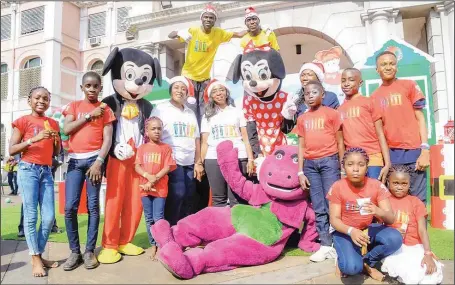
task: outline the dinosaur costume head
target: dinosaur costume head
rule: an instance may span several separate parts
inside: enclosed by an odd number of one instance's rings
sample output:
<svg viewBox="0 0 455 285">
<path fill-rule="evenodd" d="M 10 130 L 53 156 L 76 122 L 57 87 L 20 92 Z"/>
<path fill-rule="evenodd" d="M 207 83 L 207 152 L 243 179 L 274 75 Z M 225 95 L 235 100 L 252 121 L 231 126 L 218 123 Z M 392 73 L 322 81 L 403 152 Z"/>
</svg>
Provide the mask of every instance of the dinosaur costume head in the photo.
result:
<svg viewBox="0 0 455 285">
<path fill-rule="evenodd" d="M 283 145 L 278 147 L 277 147 L 273 154 L 266 157 L 260 166 L 259 175 L 259 180 L 264 191 L 270 196 L 282 200 L 296 200 L 308 197 L 307 193 L 301 189 L 298 176 L 298 150 L 296 146 Z"/>
</svg>

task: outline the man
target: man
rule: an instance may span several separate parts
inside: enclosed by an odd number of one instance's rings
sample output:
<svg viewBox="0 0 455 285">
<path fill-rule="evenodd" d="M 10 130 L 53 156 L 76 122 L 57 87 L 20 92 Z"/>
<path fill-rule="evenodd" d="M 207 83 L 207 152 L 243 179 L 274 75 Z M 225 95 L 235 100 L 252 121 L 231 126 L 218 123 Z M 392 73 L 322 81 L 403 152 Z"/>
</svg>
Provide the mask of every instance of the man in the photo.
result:
<svg viewBox="0 0 455 285">
<path fill-rule="evenodd" d="M 212 5 L 208 4 L 202 12 L 200 18 L 203 25 L 179 31 L 173 31 L 168 36 L 172 39 L 178 38 L 182 42 L 188 42 L 188 47 L 185 62 L 182 70 L 181 75 L 191 80 L 194 87 L 194 97 L 189 97 L 187 101 L 187 106 L 196 114 L 199 130 L 201 126 L 201 120 L 205 110 L 203 95 L 205 89 L 210 79 L 210 72 L 216 52 L 220 44 L 230 41 L 233 38 L 241 38 L 247 33 L 246 31 L 238 32 L 229 32 L 214 26 L 217 19 L 217 14 L 216 10 Z M 188 214 L 193 213 L 202 208 L 202 205 L 208 206 L 209 190 L 209 184 L 206 176 L 204 176 L 201 182 L 196 181 L 196 197 L 185 199 L 189 205 L 183 205 Z"/>
<path fill-rule="evenodd" d="M 269 28 L 265 26 L 265 25 L 261 27 L 260 20 L 256 11 L 253 7 L 248 7 L 250 8 L 245 9 L 246 14 L 245 15 L 245 24 L 248 30 L 248 33 L 242 37 L 241 42 L 241 46 L 243 50 L 246 47 L 250 41 L 253 41 L 254 46 L 259 46 L 267 44 L 270 44 L 270 47 L 278 51 L 280 50 L 275 33 Z"/>
<path fill-rule="evenodd" d="M 8 183 L 11 191 L 10 195 L 17 195 L 18 193 L 17 177 L 17 173 L 18 163 L 12 155 L 11 157 L 9 157 L 4 167 L 4 169 L 8 174 Z"/>
</svg>

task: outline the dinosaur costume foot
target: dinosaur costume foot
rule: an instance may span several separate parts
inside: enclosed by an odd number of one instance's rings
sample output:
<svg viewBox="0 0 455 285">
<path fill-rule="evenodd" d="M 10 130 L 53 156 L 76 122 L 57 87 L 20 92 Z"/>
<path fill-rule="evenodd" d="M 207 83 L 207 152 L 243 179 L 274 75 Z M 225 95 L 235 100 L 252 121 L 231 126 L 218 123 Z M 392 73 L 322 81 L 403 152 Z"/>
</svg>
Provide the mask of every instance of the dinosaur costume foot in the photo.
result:
<svg viewBox="0 0 455 285">
<path fill-rule="evenodd" d="M 141 254 L 145 252 L 143 248 L 137 246 L 132 244 L 133 243 L 128 243 L 124 245 L 120 245 L 118 249 L 118 252 L 122 254 L 132 256 L 136 256 Z"/>
<path fill-rule="evenodd" d="M 103 248 L 100 252 L 97 258 L 100 263 L 105 264 L 112 264 L 117 262 L 121 260 L 122 257 L 118 251 L 114 249 L 111 249 Z"/>
<path fill-rule="evenodd" d="M 170 241 L 163 246 L 160 250 L 158 259 L 169 272 L 174 276 L 180 279 L 192 279 L 195 275 L 193 269 L 188 259 L 183 253 L 182 249 L 175 241 Z"/>
<path fill-rule="evenodd" d="M 169 222 L 164 219 L 162 219 L 158 221 L 153 225 L 150 228 L 152 235 L 160 248 L 165 246 L 168 242 L 175 241 L 173 236 Z"/>
</svg>

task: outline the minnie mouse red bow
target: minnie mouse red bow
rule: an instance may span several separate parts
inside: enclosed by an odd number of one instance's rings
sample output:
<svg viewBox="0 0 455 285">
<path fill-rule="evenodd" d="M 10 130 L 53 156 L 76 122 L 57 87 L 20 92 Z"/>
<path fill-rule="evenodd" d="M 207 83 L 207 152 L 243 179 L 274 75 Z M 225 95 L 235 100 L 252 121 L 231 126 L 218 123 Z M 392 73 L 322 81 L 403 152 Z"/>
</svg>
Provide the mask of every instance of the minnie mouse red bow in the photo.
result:
<svg viewBox="0 0 455 285">
<path fill-rule="evenodd" d="M 244 49 L 243 54 L 246 54 L 250 52 L 259 50 L 260 51 L 268 51 L 272 48 L 271 47 L 269 42 L 260 46 L 255 46 L 253 42 L 253 40 L 250 40 L 247 45 L 246 45 Z"/>
</svg>

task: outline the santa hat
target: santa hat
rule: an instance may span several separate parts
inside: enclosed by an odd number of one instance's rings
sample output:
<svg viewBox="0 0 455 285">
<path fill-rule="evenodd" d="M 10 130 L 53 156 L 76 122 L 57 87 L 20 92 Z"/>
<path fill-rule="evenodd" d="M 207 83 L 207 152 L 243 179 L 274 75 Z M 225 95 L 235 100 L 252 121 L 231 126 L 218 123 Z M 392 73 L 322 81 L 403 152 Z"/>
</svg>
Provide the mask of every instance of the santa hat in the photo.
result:
<svg viewBox="0 0 455 285">
<path fill-rule="evenodd" d="M 206 103 L 208 103 L 211 92 L 216 85 L 222 85 L 226 90 L 230 92 L 230 89 L 226 82 L 221 80 L 213 79 L 208 83 L 208 84 L 205 89 L 203 95 L 205 104 Z"/>
<path fill-rule="evenodd" d="M 187 92 L 188 97 L 187 99 L 188 103 L 193 104 L 197 101 L 196 100 L 194 97 L 194 86 L 190 80 L 183 76 L 175 76 L 177 77 L 173 77 L 169 82 L 169 84 L 171 87 L 174 83 L 179 82 L 183 83 L 187 88 L 188 91 Z"/>
<path fill-rule="evenodd" d="M 246 21 L 248 18 L 253 17 L 258 17 L 258 15 L 256 11 L 253 7 L 249 7 L 245 9 L 245 16 L 244 20 Z"/>
<path fill-rule="evenodd" d="M 202 17 L 204 13 L 211 13 L 215 15 L 215 21 L 218 17 L 215 7 L 213 6 L 209 3 L 209 5 L 208 3 L 202 12 L 200 16 L 201 21 L 202 19 Z"/>
<path fill-rule="evenodd" d="M 300 67 L 299 76 L 305 70 L 312 70 L 316 75 L 318 79 L 321 83 L 324 81 L 324 68 L 322 64 L 317 62 L 310 62 L 303 64 L 301 68 Z"/>
</svg>

